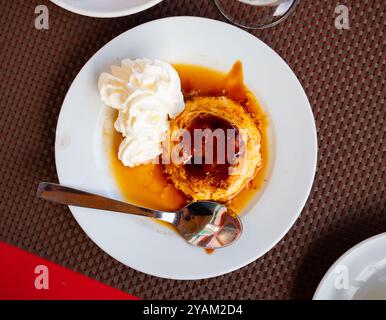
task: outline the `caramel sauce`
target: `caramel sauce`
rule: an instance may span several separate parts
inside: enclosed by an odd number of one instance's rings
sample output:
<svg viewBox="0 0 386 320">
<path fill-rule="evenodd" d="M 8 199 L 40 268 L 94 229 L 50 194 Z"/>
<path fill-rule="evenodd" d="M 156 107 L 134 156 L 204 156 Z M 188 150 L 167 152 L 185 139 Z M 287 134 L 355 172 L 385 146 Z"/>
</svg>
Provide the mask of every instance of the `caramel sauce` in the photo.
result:
<svg viewBox="0 0 386 320">
<path fill-rule="evenodd" d="M 243 72 L 241 62 L 236 62 L 229 73 L 225 73 L 199 66 L 183 64 L 175 64 L 174 66 L 179 75 L 185 98 L 196 96 L 225 96 L 241 104 L 252 116 L 262 135 L 262 150 L 263 166 L 257 173 L 252 181 L 234 198 L 226 204 L 235 212 L 239 213 L 249 202 L 264 182 L 266 171 L 266 165 L 268 161 L 267 126 L 267 118 L 254 96 L 243 83 Z M 111 133 L 112 144 L 109 153 L 113 175 L 123 196 L 127 201 L 137 205 L 160 210 L 171 211 L 179 209 L 187 202 L 187 198 L 181 191 L 177 190 L 165 175 L 161 164 L 150 164 L 142 165 L 132 168 L 124 166 L 117 157 L 118 151 L 122 138 L 114 129 Z M 227 127 L 227 123 L 219 125 Z M 165 223 L 164 225 L 171 226 Z"/>
<path fill-rule="evenodd" d="M 213 249 L 204 249 L 207 254 L 211 254 L 216 250 Z"/>
<path fill-rule="evenodd" d="M 126 201 L 141 206 L 158 210 L 171 211 L 177 210 L 183 206 L 187 200 L 184 194 L 175 188 L 173 184 L 167 178 L 163 171 L 163 166 L 159 164 L 147 164 L 138 166 L 131 168 L 123 165 L 117 156 L 122 137 L 120 134 L 114 131 L 111 155 L 111 167 L 119 189 L 123 195 Z"/>
</svg>

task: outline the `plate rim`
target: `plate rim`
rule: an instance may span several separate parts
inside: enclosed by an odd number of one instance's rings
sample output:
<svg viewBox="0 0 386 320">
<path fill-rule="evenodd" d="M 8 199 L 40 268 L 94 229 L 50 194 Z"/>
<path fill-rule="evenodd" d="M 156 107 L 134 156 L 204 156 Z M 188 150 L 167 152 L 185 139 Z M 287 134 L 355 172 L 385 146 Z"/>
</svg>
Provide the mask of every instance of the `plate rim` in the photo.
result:
<svg viewBox="0 0 386 320">
<path fill-rule="evenodd" d="M 386 232 L 382 232 L 382 233 L 377 234 L 370 237 L 361 241 L 349 249 L 341 255 L 339 257 L 328 269 L 321 280 L 320 281 L 316 290 L 313 296 L 312 300 L 321 300 L 318 296 L 323 288 L 323 287 L 327 282 L 328 278 L 332 273 L 338 265 L 342 264 L 343 261 L 356 251 L 359 250 L 365 245 L 382 238 L 385 238 L 385 243 L 386 241 Z"/>
<path fill-rule="evenodd" d="M 126 9 L 113 11 L 100 12 L 100 11 L 87 10 L 81 9 L 75 5 L 73 5 L 66 3 L 61 0 L 49 0 L 54 4 L 66 10 L 83 16 L 99 18 L 111 18 L 122 17 L 134 14 L 140 12 L 144 11 L 154 6 L 163 1 L 164 0 L 149 0 L 147 4 L 139 5 L 130 9 Z"/>
<path fill-rule="evenodd" d="M 306 93 L 302 85 L 296 75 L 291 68 L 283 58 L 267 44 L 252 34 L 232 24 L 217 20 L 204 17 L 190 16 L 173 16 L 152 20 L 136 26 L 123 32 L 109 41 L 98 49 L 81 68 L 68 89 L 66 96 L 72 88 L 78 77 L 82 72 L 84 68 L 88 65 L 101 50 L 109 45 L 113 41 L 129 32 L 146 25 L 167 20 L 178 20 L 182 19 L 203 20 L 212 23 L 222 24 L 228 27 L 242 31 L 252 39 L 259 42 L 267 48 L 271 53 L 279 58 L 290 72 L 291 76 L 294 80 L 298 84 L 302 94 L 307 102 L 309 115 L 312 119 L 312 137 L 314 145 L 314 149 L 312 155 L 312 173 L 305 188 L 307 191 L 303 193 L 301 201 L 298 201 L 296 213 L 290 218 L 290 222 L 270 245 L 265 249 L 263 253 L 254 254 L 250 259 L 246 259 L 239 263 L 237 263 L 232 267 L 220 272 L 216 272 L 205 276 L 191 276 L 187 277 L 163 276 L 159 274 L 140 270 L 128 265 L 110 253 L 104 250 L 97 240 L 90 236 L 88 232 L 83 228 L 72 208 L 69 207 L 71 213 L 83 231 L 101 250 L 109 255 L 116 260 L 129 267 L 142 273 L 157 277 L 168 279 L 183 280 L 195 280 L 213 278 L 232 272 L 246 266 L 260 258 L 270 251 L 278 244 L 294 225 L 298 218 L 299 218 L 310 195 L 315 178 L 317 169 L 318 153 L 318 143 L 315 119 L 312 108 Z M 61 180 L 58 169 L 57 144 L 57 135 L 55 141 L 55 163 L 59 180 Z M 59 113 L 56 131 L 58 131 L 62 110 L 62 108 Z M 66 97 L 62 103 L 63 108 Z"/>
</svg>

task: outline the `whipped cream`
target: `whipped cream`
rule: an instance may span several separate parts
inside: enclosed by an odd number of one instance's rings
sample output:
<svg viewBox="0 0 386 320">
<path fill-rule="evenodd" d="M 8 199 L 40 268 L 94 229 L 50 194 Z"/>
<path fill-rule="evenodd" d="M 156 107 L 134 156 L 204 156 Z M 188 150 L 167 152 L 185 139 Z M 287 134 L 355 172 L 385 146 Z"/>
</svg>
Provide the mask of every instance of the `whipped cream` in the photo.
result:
<svg viewBox="0 0 386 320">
<path fill-rule="evenodd" d="M 111 73 L 101 73 L 98 85 L 102 101 L 108 106 L 118 110 L 118 116 L 114 126 L 117 131 L 121 133 L 124 138 L 119 148 L 118 156 L 124 165 L 132 167 L 148 162 L 162 153 L 162 144 L 169 129 L 169 118 L 174 118 L 184 110 L 184 103 L 179 76 L 174 68 L 169 64 L 160 60 L 138 59 L 134 60 L 126 59 L 121 62 L 121 66 L 111 66 Z"/>
</svg>

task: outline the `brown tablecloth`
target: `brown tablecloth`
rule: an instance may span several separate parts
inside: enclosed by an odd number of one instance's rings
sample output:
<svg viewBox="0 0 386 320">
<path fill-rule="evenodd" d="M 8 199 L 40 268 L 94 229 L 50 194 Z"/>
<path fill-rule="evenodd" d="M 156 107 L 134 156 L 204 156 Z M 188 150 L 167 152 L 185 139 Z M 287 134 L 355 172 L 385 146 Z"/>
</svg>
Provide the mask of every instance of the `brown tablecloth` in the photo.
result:
<svg viewBox="0 0 386 320">
<path fill-rule="evenodd" d="M 17 246 L 122 290 L 146 299 L 256 299 L 311 298 L 318 283 L 330 265 L 344 252 L 359 241 L 386 230 L 386 215 L 384 195 L 384 115 L 383 104 L 385 54 L 383 47 L 385 6 L 381 0 L 365 1 L 327 0 L 321 1 L 301 0 L 290 18 L 276 27 L 252 33 L 272 47 L 291 66 L 307 93 L 316 119 L 319 147 L 317 176 L 308 203 L 294 226 L 275 248 L 260 259 L 237 271 L 220 277 L 199 281 L 182 281 L 166 280 L 146 275 L 120 264 L 101 250 L 85 235 L 66 207 L 45 202 L 34 198 L 38 181 L 57 181 L 54 159 L 55 128 L 61 104 L 72 81 L 83 65 L 100 47 L 121 33 L 141 23 L 163 17 L 177 15 L 195 15 L 224 20 L 212 0 L 167 0 L 144 12 L 131 16 L 112 19 L 101 19 L 85 17 L 68 12 L 47 1 L 1 0 L 0 63 L 1 67 L 0 80 L 1 97 L 0 102 L 0 240 Z M 35 7 L 39 4 L 48 5 L 50 15 L 50 29 L 42 31 L 34 29 Z M 335 8 L 339 3 L 349 6 L 350 30 L 337 30 L 334 26 Z"/>
</svg>

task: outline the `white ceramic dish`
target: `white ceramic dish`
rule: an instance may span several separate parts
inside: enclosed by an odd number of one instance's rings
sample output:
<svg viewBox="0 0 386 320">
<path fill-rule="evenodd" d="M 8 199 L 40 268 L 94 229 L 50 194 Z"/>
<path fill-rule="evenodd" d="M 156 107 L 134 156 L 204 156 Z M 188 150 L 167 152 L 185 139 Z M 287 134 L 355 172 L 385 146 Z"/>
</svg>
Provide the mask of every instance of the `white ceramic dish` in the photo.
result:
<svg viewBox="0 0 386 320">
<path fill-rule="evenodd" d="M 133 14 L 147 9 L 161 2 L 163 0 L 50 0 L 55 4 L 69 11 L 79 14 L 92 17 L 96 17 L 107 18 L 125 16 Z"/>
<path fill-rule="evenodd" d="M 178 62 L 202 65 L 225 71 L 229 69 L 236 60 L 242 60 L 246 83 L 259 99 L 268 115 L 270 132 L 270 159 L 267 182 L 242 215 L 244 230 L 242 237 L 233 245 L 209 255 L 202 250 L 187 244 L 174 231 L 145 218 L 71 207 L 71 211 L 82 228 L 97 245 L 113 257 L 126 265 L 145 273 L 165 278 L 182 279 L 197 279 L 213 277 L 227 273 L 249 264 L 270 250 L 288 231 L 299 215 L 308 197 L 315 174 L 317 151 L 317 142 L 315 124 L 308 100 L 297 78 L 288 66 L 272 49 L 250 34 L 238 28 L 218 21 L 194 17 L 173 17 L 150 22 L 127 31 L 110 42 L 96 53 L 81 70 L 71 86 L 63 104 L 57 127 L 55 152 L 58 176 L 61 184 L 120 199 L 121 195 L 112 177 L 103 145 L 102 131 L 107 112 L 100 99 L 97 87 L 97 80 L 101 72 L 108 70 L 112 64 L 119 64 L 122 59 L 140 57 L 157 58 L 173 63 Z"/>
<path fill-rule="evenodd" d="M 318 300 L 386 300 L 386 233 L 382 233 L 366 240 L 353 247 L 338 259 L 327 272 L 320 283 L 316 291 L 313 299 Z"/>
</svg>

